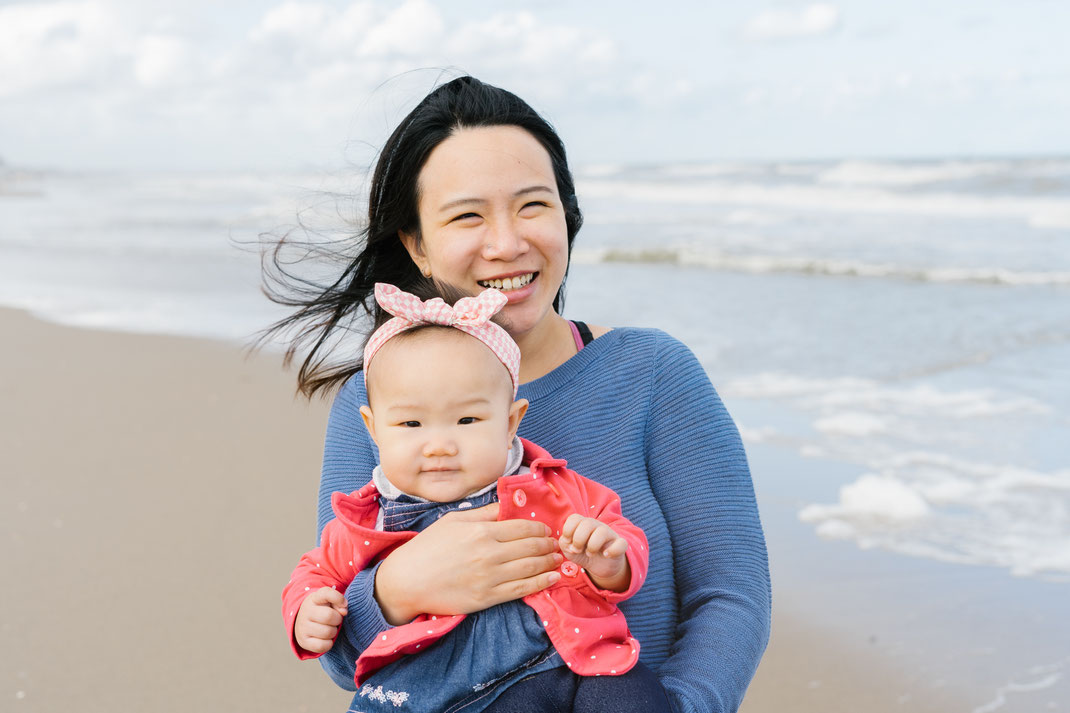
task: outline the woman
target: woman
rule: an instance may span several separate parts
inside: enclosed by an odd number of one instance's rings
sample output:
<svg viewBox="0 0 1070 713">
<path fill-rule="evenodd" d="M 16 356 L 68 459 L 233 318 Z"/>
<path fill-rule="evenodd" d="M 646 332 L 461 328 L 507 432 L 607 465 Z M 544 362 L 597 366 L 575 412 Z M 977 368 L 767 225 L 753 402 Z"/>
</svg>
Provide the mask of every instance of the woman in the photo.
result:
<svg viewBox="0 0 1070 713">
<path fill-rule="evenodd" d="M 351 491 L 366 483 L 378 457 L 358 414 L 366 398 L 358 363 L 328 368 L 325 345 L 363 311 L 375 316 L 374 282 L 388 282 L 405 289 L 423 276 L 475 293 L 493 285 L 510 298 L 502 313 L 522 353 L 520 396 L 531 403 L 520 433 L 569 461 L 569 467 L 619 492 L 625 514 L 645 531 L 651 545 L 649 575 L 640 593 L 621 607 L 641 648 L 641 661 L 655 670 L 677 711 L 731 711 L 737 708 L 768 641 L 770 594 L 765 546 L 743 448 L 736 429 L 697 361 L 687 348 L 658 330 L 589 328 L 559 316 L 570 251 L 582 221 L 562 143 L 550 126 L 516 95 L 463 76 L 434 90 L 403 120 L 385 144 L 372 179 L 366 242 L 336 283 L 307 299 L 289 301 L 302 308 L 274 329 L 306 324 L 288 356 L 304 341 L 314 344 L 299 373 L 300 388 L 308 394 L 342 384 L 329 419 L 319 501 L 319 530 L 331 516 L 330 493 Z M 338 685 L 352 690 L 354 660 L 378 632 L 423 612 L 470 613 L 544 589 L 554 578 L 553 541 L 539 524 L 520 520 L 496 522 L 496 505 L 478 511 L 445 517 L 356 579 L 345 594 L 349 615 L 328 624 L 342 627 L 334 647 L 321 662 Z"/>
</svg>

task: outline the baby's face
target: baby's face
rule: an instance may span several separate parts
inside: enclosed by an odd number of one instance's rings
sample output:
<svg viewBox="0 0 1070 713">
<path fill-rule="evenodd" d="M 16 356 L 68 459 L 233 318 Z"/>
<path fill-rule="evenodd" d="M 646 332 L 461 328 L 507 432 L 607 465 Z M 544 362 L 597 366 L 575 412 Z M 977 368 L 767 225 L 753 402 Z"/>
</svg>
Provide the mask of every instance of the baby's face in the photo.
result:
<svg viewBox="0 0 1070 713">
<path fill-rule="evenodd" d="M 512 385 L 507 370 L 484 343 L 456 329 L 427 329 L 408 337 L 388 341 L 371 362 L 368 374 L 369 406 L 360 409 L 367 427 L 378 446 L 383 474 L 396 487 L 409 494 L 437 502 L 455 501 L 492 483 L 503 474 L 512 440 L 528 403 L 524 400 L 512 402 Z"/>
</svg>

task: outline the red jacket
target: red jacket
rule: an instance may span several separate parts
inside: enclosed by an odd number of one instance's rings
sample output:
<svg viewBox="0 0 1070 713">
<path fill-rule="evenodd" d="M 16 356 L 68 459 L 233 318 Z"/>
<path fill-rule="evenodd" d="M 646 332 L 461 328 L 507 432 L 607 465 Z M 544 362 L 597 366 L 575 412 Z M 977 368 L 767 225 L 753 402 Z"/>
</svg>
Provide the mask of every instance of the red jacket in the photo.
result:
<svg viewBox="0 0 1070 713">
<path fill-rule="evenodd" d="M 566 517 L 576 512 L 599 519 L 627 540 L 631 580 L 628 590 L 620 593 L 599 589 L 582 569 L 566 559 L 560 567 L 561 580 L 543 591 L 524 597 L 524 601 L 536 611 L 553 645 L 573 672 L 583 675 L 624 674 L 638 661 L 639 642 L 630 635 L 625 618 L 615 604 L 636 594 L 644 580 L 648 565 L 647 541 L 643 531 L 622 516 L 620 499 L 613 491 L 566 468 L 566 461 L 552 458 L 544 449 L 523 439 L 525 463 L 532 472 L 498 479 L 499 520 L 534 518 L 546 524 L 558 535 Z M 326 586 L 345 591 L 357 572 L 387 556 L 392 550 L 416 536 L 414 532 L 387 532 L 374 530 L 379 507 L 377 489 L 370 483 L 349 495 L 335 491 L 331 500 L 336 517 L 324 527 L 319 547 L 303 555 L 283 595 L 283 615 L 295 654 L 303 660 L 320 656 L 298 646 L 293 631 L 297 611 L 306 594 Z M 376 670 L 439 639 L 459 624 L 465 615 L 420 615 L 409 623 L 386 630 L 358 657 L 355 679 L 358 686 Z"/>
</svg>

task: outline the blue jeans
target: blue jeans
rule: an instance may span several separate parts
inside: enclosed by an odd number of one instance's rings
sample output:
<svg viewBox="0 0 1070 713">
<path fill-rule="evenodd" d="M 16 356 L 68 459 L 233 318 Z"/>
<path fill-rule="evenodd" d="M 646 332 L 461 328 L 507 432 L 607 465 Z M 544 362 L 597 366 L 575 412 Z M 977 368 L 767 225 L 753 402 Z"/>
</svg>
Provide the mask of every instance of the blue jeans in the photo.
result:
<svg viewBox="0 0 1070 713">
<path fill-rule="evenodd" d="M 666 694 L 654 672 L 639 662 L 628 673 L 617 676 L 581 676 L 561 667 L 529 676 L 509 686 L 483 713 L 673 713 Z"/>
</svg>

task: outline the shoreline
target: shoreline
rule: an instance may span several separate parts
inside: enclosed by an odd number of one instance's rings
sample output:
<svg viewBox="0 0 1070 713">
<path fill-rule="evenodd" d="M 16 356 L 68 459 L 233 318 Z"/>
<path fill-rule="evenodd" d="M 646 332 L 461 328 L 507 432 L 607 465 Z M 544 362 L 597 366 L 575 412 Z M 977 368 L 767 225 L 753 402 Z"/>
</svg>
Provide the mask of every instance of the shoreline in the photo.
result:
<svg viewBox="0 0 1070 713">
<path fill-rule="evenodd" d="M 7 455 L 4 506 L 8 546 L 3 549 L 3 565 L 20 583 L 0 596 L 8 645 L 0 658 L 7 685 L 1 695 L 25 712 L 76 708 L 80 711 L 226 709 L 344 710 L 352 695 L 333 686 L 316 664 L 296 662 L 287 648 L 278 611 L 279 591 L 296 558 L 313 541 L 315 497 L 328 404 L 294 399 L 292 376 L 282 371 L 278 354 L 264 351 L 246 358 L 240 345 L 214 340 L 103 331 L 56 325 L 17 310 L 0 307 L 0 328 L 9 347 L 0 358 L 0 389 L 4 402 L 0 449 Z M 917 682 L 881 647 L 861 644 L 793 609 L 797 583 L 778 574 L 780 513 L 762 502 L 774 568 L 774 623 L 771 644 L 741 709 L 745 713 L 797 711 L 919 711 L 974 710 L 949 690 L 924 700 L 917 695 Z"/>
</svg>

